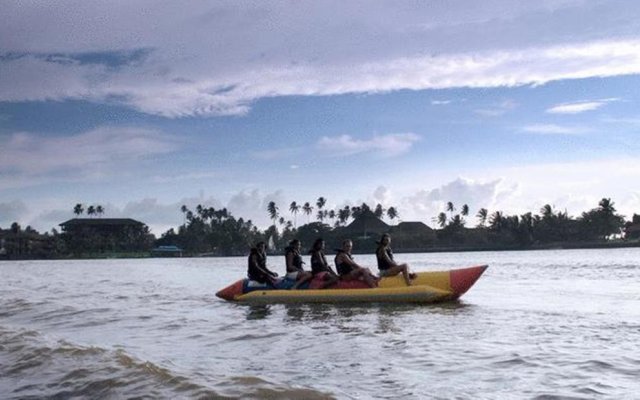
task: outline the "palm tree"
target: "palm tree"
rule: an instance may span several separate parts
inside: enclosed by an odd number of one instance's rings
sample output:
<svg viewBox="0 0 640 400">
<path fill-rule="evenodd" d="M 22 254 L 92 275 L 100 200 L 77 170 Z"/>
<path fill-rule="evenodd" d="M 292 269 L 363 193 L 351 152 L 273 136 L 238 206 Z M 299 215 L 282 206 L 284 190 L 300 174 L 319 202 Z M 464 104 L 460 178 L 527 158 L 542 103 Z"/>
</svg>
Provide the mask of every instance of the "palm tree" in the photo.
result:
<svg viewBox="0 0 640 400">
<path fill-rule="evenodd" d="M 382 206 L 381 204 L 377 204 L 375 210 L 374 209 L 374 214 L 377 218 L 381 219 L 383 216 L 385 211 Z"/>
<path fill-rule="evenodd" d="M 614 206 L 614 202 L 612 202 L 610 198 L 604 198 L 600 200 L 599 205 L 600 210 L 604 212 L 604 213 L 608 215 L 612 215 L 614 214 L 616 210 L 613 206 Z"/>
<path fill-rule="evenodd" d="M 87 213 L 89 216 L 93 216 L 96 212 L 96 210 L 94 206 L 92 205 L 87 208 Z"/>
<path fill-rule="evenodd" d="M 97 205 L 96 208 L 96 213 L 100 218 L 104 212 L 104 209 L 102 205 Z"/>
<path fill-rule="evenodd" d="M 541 216 L 542 214 L 543 219 L 550 219 L 554 217 L 554 212 L 552 206 L 548 204 L 545 204 L 540 210 Z"/>
<path fill-rule="evenodd" d="M 392 206 L 387 209 L 387 216 L 391 221 L 392 223 L 395 218 L 399 217 L 399 214 L 395 207 Z"/>
<path fill-rule="evenodd" d="M 73 210 L 74 214 L 78 215 L 79 217 L 84 211 L 84 209 L 82 204 L 78 203 L 79 204 L 76 204 Z"/>
<path fill-rule="evenodd" d="M 336 211 L 332 209 L 328 211 L 328 217 L 332 222 L 336 217 Z"/>
<path fill-rule="evenodd" d="M 458 229 L 463 228 L 466 222 L 465 221 L 461 216 L 462 215 L 458 214 L 454 216 L 451 221 L 450 226 L 457 230 Z"/>
<path fill-rule="evenodd" d="M 273 225 L 275 228 L 276 222 L 277 217 L 278 219 L 278 208 L 275 203 L 274 201 L 270 201 L 268 204 L 267 210 L 271 219 L 273 220 Z"/>
<path fill-rule="evenodd" d="M 443 228 L 446 226 L 447 220 L 447 216 L 444 212 L 440 212 L 436 218 L 436 221 L 441 228 Z"/>
<path fill-rule="evenodd" d="M 307 215 L 307 223 L 309 223 L 309 215 L 312 213 L 313 209 L 309 202 L 305 202 L 305 203 L 302 208 L 303 212 Z"/>
<path fill-rule="evenodd" d="M 452 214 L 455 209 L 455 208 L 452 202 L 447 202 L 447 205 L 446 210 Z"/>
<path fill-rule="evenodd" d="M 444 228 L 447 224 L 447 214 L 446 214 L 443 212 L 441 212 L 437 217 L 433 218 L 433 222 L 438 223 L 436 224 L 440 225 L 440 228 Z"/>
<path fill-rule="evenodd" d="M 339 224 L 345 225 L 347 220 L 348 220 L 351 215 L 351 209 L 349 206 L 345 206 L 344 208 L 339 210 L 337 215 Z"/>
<path fill-rule="evenodd" d="M 463 216 L 467 216 L 469 212 L 469 206 L 466 204 L 465 203 L 462 207 L 461 211 L 461 215 Z"/>
<path fill-rule="evenodd" d="M 289 207 L 290 212 L 294 215 L 294 227 L 297 228 L 297 214 L 300 210 L 301 207 L 294 201 L 290 204 L 290 209 Z"/>
<path fill-rule="evenodd" d="M 481 208 L 476 215 L 476 216 L 479 220 L 479 227 L 484 227 L 486 223 L 488 216 L 488 210 L 485 208 Z"/>
<path fill-rule="evenodd" d="M 494 230 L 499 231 L 501 230 L 503 226 L 503 222 L 504 218 L 503 213 L 499 211 L 495 211 L 490 217 L 489 221 L 490 225 L 490 228 Z"/>
<path fill-rule="evenodd" d="M 351 217 L 354 219 L 358 218 L 361 214 L 363 210 L 362 209 L 361 207 L 357 206 L 352 206 L 350 209 Z"/>
<path fill-rule="evenodd" d="M 319 221 L 323 221 L 327 214 L 322 210 L 323 208 L 326 204 L 326 198 L 322 197 L 319 197 L 316 202 L 316 205 L 318 209 L 318 214 L 317 214 Z"/>
</svg>

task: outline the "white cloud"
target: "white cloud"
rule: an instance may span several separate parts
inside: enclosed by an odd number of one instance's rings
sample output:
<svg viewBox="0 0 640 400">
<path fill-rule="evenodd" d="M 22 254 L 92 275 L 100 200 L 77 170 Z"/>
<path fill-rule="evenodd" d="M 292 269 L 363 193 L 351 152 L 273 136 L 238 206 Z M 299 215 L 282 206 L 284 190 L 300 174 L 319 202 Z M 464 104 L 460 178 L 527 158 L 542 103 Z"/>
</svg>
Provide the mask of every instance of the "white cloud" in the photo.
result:
<svg viewBox="0 0 640 400">
<path fill-rule="evenodd" d="M 379 203 L 383 205 L 392 205 L 390 204 L 391 198 L 391 193 L 389 189 L 387 187 L 383 186 L 379 186 L 374 190 L 373 194 L 373 198 L 377 204 L 378 203 Z"/>
<path fill-rule="evenodd" d="M 335 137 L 323 137 L 317 142 L 317 147 L 328 155 L 337 157 L 357 154 L 362 153 L 372 153 L 381 157 L 394 157 L 405 153 L 409 151 L 415 142 L 419 141 L 421 136 L 411 133 L 401 133 L 399 134 L 376 135 L 369 139 L 357 139 L 349 135 L 343 135 Z"/>
<path fill-rule="evenodd" d="M 432 100 L 431 103 L 433 105 L 447 105 L 452 103 L 452 100 Z"/>
<path fill-rule="evenodd" d="M 546 110 L 547 113 L 558 114 L 576 114 L 585 112 L 595 110 L 610 102 L 617 101 L 620 99 L 614 98 L 610 99 L 606 99 L 591 101 L 587 101 L 571 103 L 564 103 L 556 105 Z"/>
<path fill-rule="evenodd" d="M 589 131 L 589 129 L 584 127 L 574 126 L 563 126 L 555 124 L 535 124 L 533 125 L 529 125 L 522 128 L 522 131 L 529 133 L 532 133 L 546 135 L 574 135 L 583 134 Z"/>
<path fill-rule="evenodd" d="M 0 189 L 16 185 L 20 186 L 36 184 L 46 177 L 53 180 L 59 180 L 62 173 L 70 180 L 89 178 L 94 179 L 111 173 L 126 163 L 134 163 L 149 156 L 174 152 L 180 145 L 178 139 L 154 130 L 128 127 L 120 128 L 103 127 L 71 136 L 51 137 L 22 132 L 11 134 L 0 148 L 0 172 L 12 179 L 1 185 Z"/>
<path fill-rule="evenodd" d="M 433 227 L 433 219 L 441 212 L 445 211 L 447 202 L 452 202 L 458 212 L 465 203 L 470 209 L 468 221 L 472 221 L 478 209 L 483 208 L 493 208 L 502 199 L 508 198 L 518 191 L 517 185 L 507 186 L 501 179 L 485 182 L 462 178 L 458 178 L 437 188 L 426 190 L 419 190 L 401 199 L 401 210 L 404 210 L 403 220 L 419 219 Z"/>
<path fill-rule="evenodd" d="M 503 115 L 509 111 L 514 109 L 519 105 L 514 101 L 509 99 L 503 101 L 500 103 L 487 108 L 473 110 L 476 114 L 487 117 L 497 117 Z"/>
<path fill-rule="evenodd" d="M 627 35 L 637 27 L 638 9 L 631 4 L 618 4 L 613 7 L 579 1 L 520 3 L 498 1 L 480 4 L 473 2 L 439 5 L 418 2 L 407 8 L 365 3 L 254 3 L 238 7 L 234 2 L 195 3 L 186 8 L 179 4 L 133 1 L 118 6 L 88 2 L 63 5 L 14 3 L 5 4 L 0 20 L 0 48 L 7 56 L 0 59 L 0 101 L 21 101 L 73 99 L 118 102 L 146 113 L 175 117 L 197 115 L 241 115 L 248 112 L 253 101 L 264 97 L 326 95 L 466 87 L 492 87 L 542 84 L 555 80 L 640 74 L 640 39 Z M 576 11 L 589 18 L 589 23 L 575 22 Z"/>
</svg>

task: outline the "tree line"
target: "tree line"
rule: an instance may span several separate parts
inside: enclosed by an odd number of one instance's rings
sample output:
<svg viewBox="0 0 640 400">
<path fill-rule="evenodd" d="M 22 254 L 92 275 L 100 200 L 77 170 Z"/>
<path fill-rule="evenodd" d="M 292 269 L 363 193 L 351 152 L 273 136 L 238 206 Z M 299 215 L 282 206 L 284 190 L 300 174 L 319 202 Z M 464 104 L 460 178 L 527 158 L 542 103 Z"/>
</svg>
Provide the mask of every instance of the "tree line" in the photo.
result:
<svg viewBox="0 0 640 400">
<path fill-rule="evenodd" d="M 157 240 L 144 225 L 139 232 L 126 232 L 121 235 L 97 237 L 89 230 L 59 233 L 55 229 L 42 235 L 29 226 L 24 229 L 16 222 L 8 229 L 0 229 L 0 257 L 9 258 L 13 255 L 42 258 L 59 257 L 123 250 L 140 253 L 149 252 L 153 246 L 172 245 L 180 247 L 187 255 L 244 255 L 250 246 L 260 241 L 268 242 L 274 250 L 283 249 L 290 240 L 297 238 L 308 244 L 318 237 L 324 237 L 329 246 L 336 246 L 347 235 L 357 242 L 357 248 L 365 249 L 374 245 L 371 238 L 347 230 L 348 223 L 365 213 L 370 213 L 380 219 L 387 218 L 393 223 L 400 215 L 395 207 L 384 208 L 380 203 L 371 208 L 367 203 L 328 210 L 326 197 L 319 197 L 315 203 L 292 201 L 283 211 L 274 201 L 269 202 L 265 210 L 272 224 L 262 231 L 250 220 L 235 217 L 225 208 L 219 209 L 197 205 L 193 210 L 184 205 L 179 209 L 183 216 L 183 224 L 164 232 Z M 446 203 L 443 211 L 432 219 L 436 229 L 405 235 L 406 239 L 393 242 L 396 250 L 415 251 L 548 248 L 553 247 L 589 247 L 603 244 L 612 238 L 640 239 L 640 215 L 636 214 L 628 221 L 617 212 L 610 198 L 602 198 L 597 207 L 581 213 L 576 219 L 546 203 L 538 212 L 509 215 L 501 211 L 492 211 L 482 208 L 475 213 L 475 223 L 471 221 L 471 211 L 465 203 L 459 209 L 451 202 Z M 87 215 L 102 215 L 105 207 L 94 205 L 86 207 Z M 402 238 L 401 225 L 389 227 L 396 237 Z M 73 210 L 76 215 L 82 215 L 85 207 L 77 203 Z M 307 222 L 299 226 L 297 216 L 302 213 Z"/>
</svg>

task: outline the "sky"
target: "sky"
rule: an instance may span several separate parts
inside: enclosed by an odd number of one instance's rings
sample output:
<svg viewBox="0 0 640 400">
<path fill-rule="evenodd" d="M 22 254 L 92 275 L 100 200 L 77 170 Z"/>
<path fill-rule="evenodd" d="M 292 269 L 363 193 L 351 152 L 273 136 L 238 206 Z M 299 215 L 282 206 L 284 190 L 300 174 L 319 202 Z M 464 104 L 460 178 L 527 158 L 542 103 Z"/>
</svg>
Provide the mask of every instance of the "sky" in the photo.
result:
<svg viewBox="0 0 640 400">
<path fill-rule="evenodd" d="M 275 200 L 281 215 L 290 220 L 289 204 L 327 199 L 326 209 L 366 203 L 397 207 L 400 221 L 421 221 L 430 226 L 448 202 L 469 206 L 468 226 L 477 224 L 474 215 L 480 208 L 512 214 L 537 213 L 545 203 L 576 217 L 610 197 L 619 213 L 629 218 L 640 211 L 640 5 L 636 0 L 444 1 L 94 1 L 90 0 L 55 2 L 4 0 L 0 6 L 0 228 L 7 228 L 14 221 L 44 232 L 71 218 L 76 203 L 104 206 L 104 217 L 130 217 L 146 223 L 157 236 L 184 223 L 181 205 L 226 208 L 235 216 L 250 219 L 262 229 L 270 225 L 266 204 Z M 298 224 L 306 222 L 307 216 L 297 215 Z"/>
</svg>

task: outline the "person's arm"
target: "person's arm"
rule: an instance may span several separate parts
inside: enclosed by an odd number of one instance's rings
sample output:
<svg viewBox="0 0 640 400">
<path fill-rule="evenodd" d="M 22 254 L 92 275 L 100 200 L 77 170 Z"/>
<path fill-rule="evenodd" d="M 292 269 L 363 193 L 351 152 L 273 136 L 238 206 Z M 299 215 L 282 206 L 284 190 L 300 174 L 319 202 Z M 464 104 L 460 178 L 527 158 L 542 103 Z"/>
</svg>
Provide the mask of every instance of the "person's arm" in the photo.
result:
<svg viewBox="0 0 640 400">
<path fill-rule="evenodd" d="M 253 267 L 260 271 L 265 275 L 274 277 L 275 276 L 273 272 L 267 269 L 261 267 L 260 263 L 259 263 L 257 258 L 257 254 L 253 254 L 250 259 Z"/>
<path fill-rule="evenodd" d="M 293 264 L 294 253 L 293 252 L 289 252 L 286 256 L 285 258 L 286 260 L 286 269 L 287 273 L 293 272 L 297 270 L 298 269 L 294 267 Z"/>
<path fill-rule="evenodd" d="M 342 262 L 343 262 L 349 265 L 353 268 L 360 268 L 358 269 L 364 268 L 359 265 L 350 257 L 349 257 L 344 253 L 341 254 L 342 258 Z"/>
<path fill-rule="evenodd" d="M 323 254 L 322 253 L 321 257 L 326 269 L 329 273 L 330 274 L 337 277 L 338 275 L 331 267 L 327 260 L 325 255 Z"/>
</svg>

